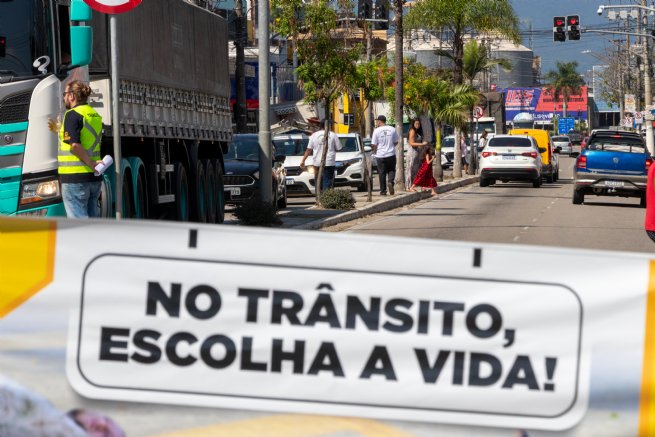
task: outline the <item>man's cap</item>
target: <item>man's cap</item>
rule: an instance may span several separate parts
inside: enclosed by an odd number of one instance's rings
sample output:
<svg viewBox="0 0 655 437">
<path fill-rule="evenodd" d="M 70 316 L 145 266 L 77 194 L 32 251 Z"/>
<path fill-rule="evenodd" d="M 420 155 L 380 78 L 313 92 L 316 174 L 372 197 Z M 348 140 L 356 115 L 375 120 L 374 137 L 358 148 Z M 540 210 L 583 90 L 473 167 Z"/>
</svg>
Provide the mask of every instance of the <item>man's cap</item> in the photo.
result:
<svg viewBox="0 0 655 437">
<path fill-rule="evenodd" d="M 377 120 L 381 121 L 385 123 L 386 123 L 386 117 L 383 115 L 379 115 L 377 118 Z"/>
</svg>

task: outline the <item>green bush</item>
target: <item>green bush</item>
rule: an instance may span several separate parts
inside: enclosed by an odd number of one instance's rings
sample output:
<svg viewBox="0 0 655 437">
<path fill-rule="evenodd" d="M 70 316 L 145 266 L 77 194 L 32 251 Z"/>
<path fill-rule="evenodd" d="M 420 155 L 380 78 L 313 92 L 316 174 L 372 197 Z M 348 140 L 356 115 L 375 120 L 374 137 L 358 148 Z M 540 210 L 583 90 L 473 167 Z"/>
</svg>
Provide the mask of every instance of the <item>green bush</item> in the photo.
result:
<svg viewBox="0 0 655 437">
<path fill-rule="evenodd" d="M 282 225 L 282 222 L 278 215 L 277 209 L 273 204 L 264 202 L 258 198 L 252 198 L 245 203 L 237 205 L 235 212 L 235 216 L 239 219 L 240 223 L 247 226 L 253 226 L 272 227 Z"/>
<path fill-rule="evenodd" d="M 327 209 L 349 210 L 354 208 L 355 200 L 350 191 L 341 189 L 329 189 L 322 192 L 320 198 L 320 205 Z"/>
</svg>

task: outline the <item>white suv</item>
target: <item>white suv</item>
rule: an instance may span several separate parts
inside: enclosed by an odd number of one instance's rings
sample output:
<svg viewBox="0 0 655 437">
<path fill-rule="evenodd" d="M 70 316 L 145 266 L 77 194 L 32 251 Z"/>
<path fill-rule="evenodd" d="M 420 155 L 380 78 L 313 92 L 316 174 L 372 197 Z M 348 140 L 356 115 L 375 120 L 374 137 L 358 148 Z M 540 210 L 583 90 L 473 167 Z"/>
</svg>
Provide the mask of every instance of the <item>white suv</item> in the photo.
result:
<svg viewBox="0 0 655 437">
<path fill-rule="evenodd" d="M 371 168 L 371 150 L 370 146 L 364 146 L 364 143 L 360 135 L 356 133 L 350 133 L 346 134 L 336 134 L 342 145 L 342 148 L 336 152 L 335 177 L 334 187 L 350 186 L 357 188 L 358 191 L 366 191 L 366 184 L 364 176 L 364 158 L 366 158 L 370 170 Z"/>
<path fill-rule="evenodd" d="M 535 189 L 542 185 L 542 176 L 541 172 L 542 166 L 540 150 L 536 142 L 532 137 L 525 135 L 495 135 L 486 145 L 481 152 L 479 167 L 480 171 L 480 186 L 484 187 L 495 183 L 497 179 L 506 182 L 513 180 L 530 181 Z"/>
<path fill-rule="evenodd" d="M 313 183 L 314 178 L 312 165 L 301 169 L 300 163 L 307 147 L 310 138 L 304 134 L 286 134 L 274 136 L 272 140 L 277 150 L 284 149 L 286 158 L 285 157 L 284 165 L 286 172 L 286 187 L 288 196 L 310 196 L 315 194 Z"/>
</svg>

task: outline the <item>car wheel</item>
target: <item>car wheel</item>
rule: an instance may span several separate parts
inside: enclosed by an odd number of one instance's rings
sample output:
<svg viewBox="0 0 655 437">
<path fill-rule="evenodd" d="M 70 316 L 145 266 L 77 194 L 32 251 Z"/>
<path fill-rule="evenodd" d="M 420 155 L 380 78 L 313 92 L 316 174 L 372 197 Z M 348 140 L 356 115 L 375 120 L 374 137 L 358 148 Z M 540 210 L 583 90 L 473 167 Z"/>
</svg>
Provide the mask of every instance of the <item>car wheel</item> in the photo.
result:
<svg viewBox="0 0 655 437">
<path fill-rule="evenodd" d="M 645 208 L 647 204 L 646 195 L 646 193 L 642 193 L 640 197 L 640 207 Z"/>
<path fill-rule="evenodd" d="M 489 179 L 480 177 L 479 183 L 480 187 L 485 187 L 489 186 Z"/>
<path fill-rule="evenodd" d="M 572 203 L 578 205 L 583 203 L 584 201 L 584 193 L 580 190 L 574 190 L 573 192 L 573 196 Z"/>
<path fill-rule="evenodd" d="M 287 198 L 287 194 L 286 185 L 283 189 L 283 195 L 279 200 L 278 198 L 277 205 L 278 209 L 282 209 L 286 208 L 288 203 Z"/>
<path fill-rule="evenodd" d="M 358 192 L 362 192 L 366 191 L 366 183 L 362 183 L 356 187 Z"/>
<path fill-rule="evenodd" d="M 533 188 L 538 188 L 542 185 L 542 181 L 541 177 L 537 177 L 537 178 L 533 180 L 532 184 Z"/>
</svg>

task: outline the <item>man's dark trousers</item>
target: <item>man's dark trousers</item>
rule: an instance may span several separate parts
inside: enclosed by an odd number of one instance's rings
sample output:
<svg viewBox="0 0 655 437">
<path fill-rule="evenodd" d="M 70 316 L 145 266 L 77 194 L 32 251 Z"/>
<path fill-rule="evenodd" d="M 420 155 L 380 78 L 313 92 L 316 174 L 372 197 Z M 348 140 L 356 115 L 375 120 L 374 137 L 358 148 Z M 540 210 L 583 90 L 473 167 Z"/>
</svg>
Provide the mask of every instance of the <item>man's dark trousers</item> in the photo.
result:
<svg viewBox="0 0 655 437">
<path fill-rule="evenodd" d="M 382 158 L 376 158 L 379 176 L 380 192 L 384 196 L 387 192 L 387 175 L 388 177 L 389 185 L 389 189 L 390 193 L 394 194 L 394 182 L 396 170 L 396 155 Z"/>
</svg>

